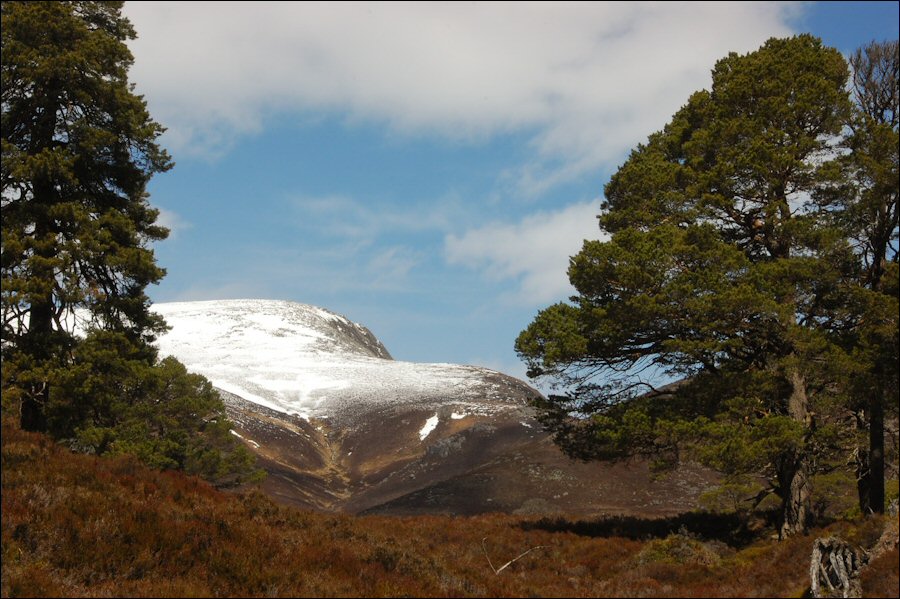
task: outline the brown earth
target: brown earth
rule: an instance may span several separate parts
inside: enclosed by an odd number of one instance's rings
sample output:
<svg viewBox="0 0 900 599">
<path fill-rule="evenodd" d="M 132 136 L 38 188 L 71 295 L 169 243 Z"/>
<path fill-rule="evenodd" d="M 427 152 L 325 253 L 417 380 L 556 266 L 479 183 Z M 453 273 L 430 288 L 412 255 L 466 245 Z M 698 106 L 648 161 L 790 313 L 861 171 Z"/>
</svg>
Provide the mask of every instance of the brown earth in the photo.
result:
<svg viewBox="0 0 900 599">
<path fill-rule="evenodd" d="M 605 515 L 667 516 L 697 508 L 699 496 L 715 484 L 714 474 L 690 463 L 663 477 L 652 474 L 646 461 L 582 462 L 568 458 L 552 442 L 525 406 L 453 420 L 449 406 L 435 429 L 423 441 L 418 437 L 423 422 L 434 414 L 408 405 L 375 409 L 349 423 L 291 417 L 223 393 L 237 432 L 260 458 L 260 464 L 270 473 L 262 489 L 281 503 L 325 511 L 403 515 L 426 514 L 472 515 L 493 512 L 591 517 Z"/>
</svg>

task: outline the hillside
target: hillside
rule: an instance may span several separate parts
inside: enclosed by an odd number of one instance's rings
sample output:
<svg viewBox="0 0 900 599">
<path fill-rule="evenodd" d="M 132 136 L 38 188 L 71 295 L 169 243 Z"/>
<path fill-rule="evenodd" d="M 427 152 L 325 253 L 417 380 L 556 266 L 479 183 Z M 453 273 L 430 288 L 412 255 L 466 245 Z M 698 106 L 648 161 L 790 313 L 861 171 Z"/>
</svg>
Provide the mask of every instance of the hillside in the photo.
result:
<svg viewBox="0 0 900 599">
<path fill-rule="evenodd" d="M 333 511 L 393 514 L 566 513 L 588 517 L 602 514 L 671 515 L 695 508 L 699 496 L 715 481 L 711 473 L 690 464 L 660 481 L 653 478 L 646 462 L 580 463 L 565 457 L 538 424 L 527 404 L 539 393 L 522 381 L 485 368 L 465 365 L 398 362 L 368 328 L 320 307 L 284 301 L 254 300 L 225 300 L 154 305 L 173 328 L 159 339 L 160 353 L 174 355 L 192 371 L 205 375 L 220 390 L 235 426 L 234 432 L 258 455 L 269 476 L 262 489 L 272 497 L 295 506 Z"/>
<path fill-rule="evenodd" d="M 152 471 L 127 458 L 113 459 L 71 454 L 42 435 L 24 433 L 5 420 L 2 429 L 2 596 L 436 596 L 661 596 L 800 596 L 808 584 L 807 574 L 811 544 L 818 535 L 837 534 L 867 547 L 878 537 L 884 521 L 842 522 L 778 544 L 768 538 L 772 531 L 763 521 L 699 513 L 654 520 L 618 517 L 581 521 L 504 515 L 391 517 L 321 514 L 278 505 L 257 492 L 240 495 L 220 493 L 201 481 L 172 472 Z M 898 596 L 898 555 L 896 547 L 874 560 L 862 577 L 865 596 Z M 539 547 L 495 575 L 494 570 L 529 549 Z M 896 528 L 896 517 L 885 522 Z"/>
</svg>

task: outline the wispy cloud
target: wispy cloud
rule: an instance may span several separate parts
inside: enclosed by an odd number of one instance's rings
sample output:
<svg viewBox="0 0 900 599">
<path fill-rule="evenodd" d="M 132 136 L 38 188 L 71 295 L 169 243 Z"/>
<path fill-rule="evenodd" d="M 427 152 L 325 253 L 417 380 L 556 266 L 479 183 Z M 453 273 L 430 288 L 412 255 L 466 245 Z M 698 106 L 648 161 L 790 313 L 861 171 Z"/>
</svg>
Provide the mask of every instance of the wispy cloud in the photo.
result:
<svg viewBox="0 0 900 599">
<path fill-rule="evenodd" d="M 423 255 L 416 249 L 403 245 L 368 248 L 348 243 L 333 245 L 317 249 L 307 249 L 299 251 L 261 246 L 252 252 L 265 262 L 260 264 L 257 276 L 261 281 L 277 278 L 282 281 L 281 286 L 290 297 L 313 297 L 333 299 L 341 295 L 409 293 L 415 292 L 414 271 L 423 261 Z"/>
<path fill-rule="evenodd" d="M 211 12 L 208 2 L 134 2 L 125 6 L 141 37 L 131 44 L 136 60 L 132 75 L 155 117 L 169 128 L 167 143 L 175 152 L 214 156 L 226 151 L 238 137 L 259 131 L 272 111 L 326 114 L 381 123 L 402 134 L 435 135 L 467 142 L 506 132 L 531 132 L 531 158 L 513 176 L 533 192 L 614 160 L 650 132 L 660 128 L 691 92 L 708 84 L 711 65 L 726 52 L 755 50 L 769 36 L 788 34 L 787 19 L 796 9 L 792 3 L 772 2 L 687 3 L 384 3 L 372 4 L 342 3 L 230 2 Z"/>
<path fill-rule="evenodd" d="M 445 232 L 453 227 L 464 217 L 465 211 L 457 199 L 449 196 L 433 200 L 429 199 L 405 205 L 393 205 L 383 202 L 374 203 L 341 195 L 315 197 L 303 196 L 293 198 L 288 201 L 294 209 L 297 226 L 301 228 L 313 228 L 332 237 L 352 239 L 359 243 L 368 243 L 382 236 L 409 234 L 433 231 Z"/>
<path fill-rule="evenodd" d="M 560 211 L 534 214 L 516 223 L 497 223 L 470 230 L 460 236 L 450 235 L 445 238 L 445 256 L 449 263 L 482 270 L 486 276 L 495 280 L 515 280 L 517 284 L 516 300 L 529 305 L 539 305 L 562 299 L 571 294 L 572 290 L 566 275 L 569 257 L 574 255 L 580 250 L 585 239 L 600 239 L 601 234 L 595 217 L 599 208 L 599 200 L 574 204 Z"/>
<path fill-rule="evenodd" d="M 159 215 L 157 219 L 156 224 L 160 225 L 169 229 L 169 239 L 175 238 L 182 232 L 192 227 L 193 225 L 176 212 L 170 210 L 159 208 Z"/>
<path fill-rule="evenodd" d="M 198 282 L 183 289 L 176 294 L 165 296 L 161 300 L 168 302 L 215 300 L 222 299 L 249 299 L 268 298 L 266 291 L 250 281 L 241 281 L 237 282 L 223 281 L 219 278 Z"/>
<path fill-rule="evenodd" d="M 376 253 L 371 258 L 368 263 L 368 272 L 374 274 L 373 285 L 379 287 L 393 285 L 406 282 L 411 270 L 422 262 L 422 253 L 407 247 L 397 246 L 387 248 Z"/>
</svg>

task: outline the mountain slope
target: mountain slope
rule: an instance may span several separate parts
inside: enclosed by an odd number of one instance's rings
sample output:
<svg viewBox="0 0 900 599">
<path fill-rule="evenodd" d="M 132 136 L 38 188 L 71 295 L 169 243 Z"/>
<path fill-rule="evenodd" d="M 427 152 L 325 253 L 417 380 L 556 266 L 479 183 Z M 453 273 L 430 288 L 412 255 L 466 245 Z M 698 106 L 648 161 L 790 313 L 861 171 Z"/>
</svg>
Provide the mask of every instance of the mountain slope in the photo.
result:
<svg viewBox="0 0 900 599">
<path fill-rule="evenodd" d="M 412 403 L 419 407 L 444 408 L 451 405 L 458 409 L 457 414 L 502 410 L 525 404 L 534 391 L 512 378 L 483 368 L 446 364 L 426 364 L 394 361 L 386 349 L 368 329 L 341 316 L 314 306 L 281 301 L 255 300 L 229 300 L 223 301 L 158 304 L 153 308 L 165 317 L 173 329 L 159 340 L 160 352 L 177 356 L 188 368 L 209 378 L 217 388 L 275 411 L 304 418 L 351 420 L 374 409 Z"/>
<path fill-rule="evenodd" d="M 282 502 L 318 509 L 386 513 L 478 513 L 492 511 L 577 514 L 618 513 L 667 514 L 690 509 L 709 484 L 710 474 L 688 466 L 665 481 L 653 480 L 645 464 L 584 464 L 569 461 L 540 429 L 528 405 L 538 392 L 519 380 L 485 368 L 447 364 L 423 364 L 397 361 L 367 328 L 322 308 L 289 302 L 260 300 L 225 300 L 154 305 L 173 329 L 159 340 L 161 355 L 174 355 L 191 370 L 207 376 L 222 393 L 237 435 L 258 455 L 269 476 L 263 489 Z"/>
</svg>

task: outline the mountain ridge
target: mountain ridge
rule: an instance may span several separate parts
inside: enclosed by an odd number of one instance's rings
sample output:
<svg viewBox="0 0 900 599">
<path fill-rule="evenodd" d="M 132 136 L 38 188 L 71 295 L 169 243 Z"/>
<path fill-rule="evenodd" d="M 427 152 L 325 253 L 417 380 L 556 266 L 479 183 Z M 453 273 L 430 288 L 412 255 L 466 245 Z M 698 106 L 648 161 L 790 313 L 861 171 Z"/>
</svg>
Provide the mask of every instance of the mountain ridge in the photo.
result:
<svg viewBox="0 0 900 599">
<path fill-rule="evenodd" d="M 286 414 L 320 418 L 351 418 L 354 407 L 361 403 L 390 404 L 411 402 L 439 407 L 452 403 L 463 412 L 467 409 L 483 409 L 482 397 L 498 400 L 497 409 L 514 395 L 521 406 L 538 393 L 523 382 L 498 372 L 475 366 L 396 361 L 369 329 L 338 314 L 313 305 L 271 300 L 222 300 L 216 301 L 157 304 L 152 308 L 167 320 L 173 329 L 159 337 L 158 344 L 161 354 L 177 356 L 190 370 L 204 375 L 220 390 Z M 522 387 L 511 395 L 509 387 Z"/>
<path fill-rule="evenodd" d="M 672 514 L 694 507 L 701 492 L 709 487 L 710 472 L 688 465 L 667 481 L 654 480 L 645 462 L 615 464 L 574 462 L 561 453 L 535 418 L 530 402 L 540 394 L 521 380 L 478 366 L 405 362 L 392 359 L 387 349 L 367 328 L 333 312 L 308 304 L 262 300 L 224 300 L 154 305 L 173 328 L 158 340 L 161 355 L 174 355 L 190 369 L 207 377 L 221 393 L 236 434 L 258 457 L 269 476 L 262 489 L 280 502 L 318 510 L 360 513 L 410 514 L 431 513 L 474 514 L 483 512 L 597 514 Z"/>
</svg>

